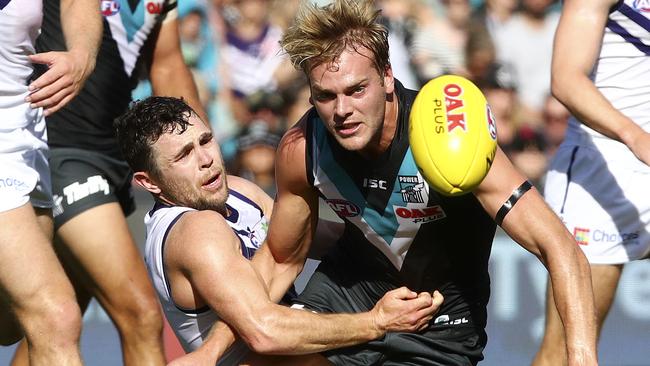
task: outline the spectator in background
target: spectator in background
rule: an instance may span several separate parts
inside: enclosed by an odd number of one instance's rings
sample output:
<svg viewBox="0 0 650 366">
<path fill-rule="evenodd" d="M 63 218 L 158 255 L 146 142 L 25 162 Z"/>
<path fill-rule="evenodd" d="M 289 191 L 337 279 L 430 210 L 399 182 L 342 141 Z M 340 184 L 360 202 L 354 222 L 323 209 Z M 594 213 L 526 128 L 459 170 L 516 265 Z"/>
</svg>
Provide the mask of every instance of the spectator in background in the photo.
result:
<svg viewBox="0 0 650 366">
<path fill-rule="evenodd" d="M 379 0 L 377 3 L 377 8 L 381 9 L 381 21 L 386 27 L 388 31 L 388 39 L 391 64 L 393 68 L 395 76 L 400 79 L 407 88 L 415 89 L 419 89 L 421 81 L 418 77 L 411 60 L 411 52 L 410 48 L 413 40 L 413 35 L 416 29 L 417 25 L 415 18 L 419 10 L 423 5 L 420 0 Z"/>
<path fill-rule="evenodd" d="M 514 75 L 510 68 L 504 65 L 494 63 L 488 68 L 488 72 L 481 81 L 477 84 L 484 94 L 489 104 L 497 125 L 497 140 L 499 145 L 508 156 L 510 156 L 514 140 L 521 123 L 519 111 L 519 104 L 516 91 L 517 85 Z"/>
<path fill-rule="evenodd" d="M 471 7 L 468 0 L 443 0 L 439 11 L 429 6 L 420 6 L 416 15 L 418 26 L 413 38 L 412 51 L 413 60 L 422 84 L 432 78 L 449 73 L 464 74 L 464 51 L 467 35 L 467 28 L 471 12 Z"/>
<path fill-rule="evenodd" d="M 503 31 L 505 25 L 510 20 L 516 9 L 518 4 L 518 0 L 484 0 L 473 12 L 472 17 L 473 21 L 483 24 L 486 28 L 490 36 L 497 39 Z"/>
<path fill-rule="evenodd" d="M 245 125 L 252 121 L 253 116 L 246 106 L 246 97 L 258 91 L 272 92 L 276 91 L 297 75 L 280 51 L 279 41 L 283 33 L 283 29 L 270 23 L 270 2 L 266 0 L 223 0 L 219 7 L 226 25 L 224 42 L 220 47 L 221 61 L 228 79 L 224 81 L 231 97 L 230 106 L 234 117 L 241 125 Z"/>
<path fill-rule="evenodd" d="M 511 144 L 509 153 L 511 160 L 517 169 L 525 175 L 538 189 L 542 189 L 544 176 L 548 162 L 548 157 L 546 153 L 546 142 L 545 137 L 541 128 L 526 124 L 518 128 Z"/>
<path fill-rule="evenodd" d="M 205 9 L 201 6 L 195 5 L 187 11 L 187 13 L 181 16 L 179 20 L 179 34 L 181 45 L 181 49 L 184 60 L 188 67 L 196 68 L 202 55 L 206 50 L 206 40 L 202 30 L 203 30 L 206 19 Z"/>
<path fill-rule="evenodd" d="M 548 95 L 544 104 L 543 112 L 542 112 L 544 123 L 544 134 L 547 142 L 546 151 L 549 159 L 554 155 L 556 150 L 563 141 L 568 124 L 570 113 L 568 109 L 552 95 Z"/>
<path fill-rule="evenodd" d="M 480 23 L 473 22 L 468 31 L 468 36 L 464 51 L 465 55 L 465 61 L 466 77 L 474 82 L 480 88 L 482 88 L 489 74 L 495 65 L 496 55 L 494 44 L 484 25 Z"/>
<path fill-rule="evenodd" d="M 526 121 L 540 125 L 542 121 L 541 112 L 544 101 L 550 90 L 550 76 L 551 58 L 553 38 L 560 14 L 550 10 L 555 0 L 522 0 L 522 10 L 513 16 L 504 26 L 503 31 L 496 34 L 494 38 L 498 60 L 513 66 L 519 85 L 517 90 L 523 109 Z"/>
<path fill-rule="evenodd" d="M 275 153 L 281 137 L 281 135 L 270 130 L 268 124 L 263 121 L 254 121 L 244 128 L 237 138 L 237 152 L 235 158 L 232 174 L 242 177 L 251 181 L 264 190 L 269 196 L 274 197 L 276 192 L 275 181 Z"/>
</svg>

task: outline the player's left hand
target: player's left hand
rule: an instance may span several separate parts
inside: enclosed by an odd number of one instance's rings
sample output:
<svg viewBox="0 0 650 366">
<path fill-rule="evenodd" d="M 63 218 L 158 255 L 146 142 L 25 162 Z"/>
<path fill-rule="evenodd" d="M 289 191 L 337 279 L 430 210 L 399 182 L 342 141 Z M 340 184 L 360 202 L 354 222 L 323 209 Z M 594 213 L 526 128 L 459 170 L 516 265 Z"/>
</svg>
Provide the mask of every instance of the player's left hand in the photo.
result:
<svg viewBox="0 0 650 366">
<path fill-rule="evenodd" d="M 95 59 L 86 54 L 72 51 L 62 52 L 54 52 L 54 51 L 31 55 L 29 56 L 32 63 L 48 65 L 48 71 L 43 74 L 29 85 L 30 95 L 26 98 L 26 102 L 29 102 L 32 108 L 36 108 L 43 107 L 45 116 L 52 114 L 61 108 L 79 93 L 84 83 L 94 68 L 95 63 Z"/>
</svg>

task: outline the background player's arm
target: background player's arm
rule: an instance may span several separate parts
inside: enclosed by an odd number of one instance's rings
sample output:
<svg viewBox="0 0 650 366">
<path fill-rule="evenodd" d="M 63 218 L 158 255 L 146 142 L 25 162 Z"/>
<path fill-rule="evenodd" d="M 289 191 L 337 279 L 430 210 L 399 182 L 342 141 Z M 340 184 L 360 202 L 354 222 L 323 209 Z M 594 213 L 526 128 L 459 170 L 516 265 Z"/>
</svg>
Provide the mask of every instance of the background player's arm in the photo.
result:
<svg viewBox="0 0 650 366">
<path fill-rule="evenodd" d="M 564 324 L 567 341 L 567 348 L 570 365 L 595 365 L 597 360 L 596 347 L 596 323 L 589 265 L 585 257 L 572 236 L 552 210 L 548 207 L 536 189 L 532 188 L 521 197 L 506 216 L 501 226 L 519 244 L 538 257 L 547 269 L 551 279 L 557 308 Z M 488 174 L 475 193 L 488 213 L 493 217 L 511 194 L 526 179 L 512 165 L 503 152 L 498 148 L 493 164 Z"/>
<path fill-rule="evenodd" d="M 165 96 L 182 97 L 206 123 L 208 122 L 207 115 L 200 101 L 196 85 L 191 72 L 185 63 L 180 49 L 179 26 L 177 16 L 177 10 L 174 9 L 166 14 L 166 18 L 158 30 L 153 35 L 155 41 L 151 53 L 151 58 L 149 68 L 149 79 L 151 82 L 153 94 L 157 96 Z"/>
<path fill-rule="evenodd" d="M 297 310 L 278 305 L 270 301 L 262 282 L 250 262 L 243 257 L 239 250 L 239 240 L 220 214 L 212 211 L 187 212 L 171 230 L 165 248 L 165 264 L 172 279 L 172 291 L 174 291 L 174 279 L 187 279 L 192 287 L 219 316 L 223 321 L 232 326 L 246 343 L 255 351 L 261 353 L 299 354 L 310 353 L 356 344 L 377 338 L 389 330 L 414 331 L 426 326 L 441 302 L 439 296 L 434 299 L 428 294 L 417 294 L 405 288 L 391 291 L 369 312 L 353 314 L 317 314 L 307 311 Z M 197 298 L 189 295 L 180 300 L 176 291 L 175 300 L 181 306 L 187 306 L 188 298 Z"/>
<path fill-rule="evenodd" d="M 44 107 L 46 116 L 59 110 L 80 92 L 84 83 L 94 69 L 103 29 L 101 16 L 98 3 L 91 0 L 61 0 L 60 8 L 61 18 L 61 23 L 67 51 L 63 52 L 48 52 L 31 55 L 30 60 L 34 63 L 47 65 L 48 71 L 31 83 L 29 89 L 32 93 L 25 99 L 35 108 Z"/>
<path fill-rule="evenodd" d="M 591 128 L 611 138 L 626 144 L 635 155 L 646 164 L 650 164 L 650 135 L 612 106 L 610 102 L 602 95 L 589 77 L 599 53 L 605 27 L 611 6 L 618 0 L 566 0 L 564 4 L 554 43 L 552 67 L 552 92 L 580 121 Z"/>
</svg>

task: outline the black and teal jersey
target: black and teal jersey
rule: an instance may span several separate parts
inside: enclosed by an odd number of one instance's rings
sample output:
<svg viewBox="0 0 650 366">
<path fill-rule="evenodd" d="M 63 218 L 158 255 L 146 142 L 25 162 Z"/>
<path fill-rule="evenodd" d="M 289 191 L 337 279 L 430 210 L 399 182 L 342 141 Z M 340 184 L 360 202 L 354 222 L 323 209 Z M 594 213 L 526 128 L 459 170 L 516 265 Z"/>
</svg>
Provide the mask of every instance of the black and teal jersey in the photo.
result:
<svg viewBox="0 0 650 366">
<path fill-rule="evenodd" d="M 73 147 L 101 152 L 116 157 L 121 157 L 112 125 L 114 119 L 126 110 L 131 99 L 131 93 L 137 84 L 139 65 L 144 62 L 154 40 L 153 36 L 164 19 L 176 16 L 176 0 L 102 0 L 97 3 L 103 15 L 103 35 L 94 72 L 90 76 L 79 95 L 63 108 L 47 118 L 49 144 L 53 147 Z M 43 8 L 44 15 L 41 33 L 36 42 L 37 52 L 58 51 L 66 49 L 60 21 L 60 0 L 44 1 Z"/>
<path fill-rule="evenodd" d="M 314 109 L 305 114 L 307 125 L 307 174 L 310 181 L 325 201 L 345 223 L 345 229 L 334 250 L 323 260 L 337 264 L 329 267 L 355 271 L 357 279 L 362 271 L 368 279 L 369 292 L 377 292 L 374 301 L 379 300 L 385 288 L 373 290 L 373 282 L 383 282 L 398 286 L 405 285 L 415 291 L 427 291 L 440 290 L 446 298 L 440 314 L 450 314 L 472 310 L 474 321 L 485 326 L 485 310 L 489 296 L 488 261 L 496 225 L 473 194 L 454 197 L 443 196 L 431 189 L 418 170 L 412 155 L 408 139 L 409 114 L 416 92 L 405 88 L 396 81 L 399 110 L 395 136 L 389 148 L 380 156 L 372 160 L 365 159 L 357 153 L 344 150 L 328 132 Z"/>
</svg>

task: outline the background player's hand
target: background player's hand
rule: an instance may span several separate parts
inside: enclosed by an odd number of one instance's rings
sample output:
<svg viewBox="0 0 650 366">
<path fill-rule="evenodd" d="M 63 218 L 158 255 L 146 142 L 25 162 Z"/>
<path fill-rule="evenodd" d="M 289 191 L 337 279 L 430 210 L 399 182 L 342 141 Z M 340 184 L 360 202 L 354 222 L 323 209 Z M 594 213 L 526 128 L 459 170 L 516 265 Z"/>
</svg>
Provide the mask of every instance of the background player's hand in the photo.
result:
<svg viewBox="0 0 650 366">
<path fill-rule="evenodd" d="M 383 332 L 391 331 L 412 332 L 421 330 L 427 327 L 434 314 L 439 308 L 443 301 L 443 297 L 437 290 L 432 294 L 426 292 L 418 293 L 412 291 L 405 287 L 402 287 L 388 292 L 382 297 L 371 311 L 373 315 L 376 326 Z"/>
<path fill-rule="evenodd" d="M 93 70 L 95 65 L 95 59 L 89 55 L 79 52 L 68 51 L 70 52 L 49 52 L 30 55 L 30 59 L 33 63 L 46 65 L 49 70 L 30 84 L 29 89 L 31 93 L 25 100 L 31 104 L 32 108 L 44 107 L 45 111 L 44 114 L 47 116 L 55 112 L 65 105 L 75 96 L 79 93 L 85 81 Z"/>
</svg>

